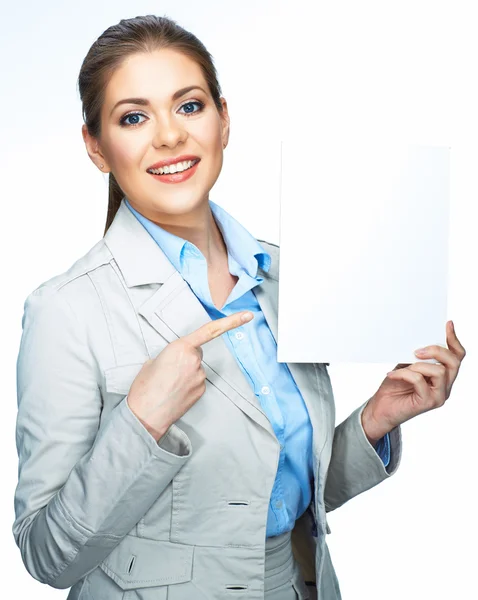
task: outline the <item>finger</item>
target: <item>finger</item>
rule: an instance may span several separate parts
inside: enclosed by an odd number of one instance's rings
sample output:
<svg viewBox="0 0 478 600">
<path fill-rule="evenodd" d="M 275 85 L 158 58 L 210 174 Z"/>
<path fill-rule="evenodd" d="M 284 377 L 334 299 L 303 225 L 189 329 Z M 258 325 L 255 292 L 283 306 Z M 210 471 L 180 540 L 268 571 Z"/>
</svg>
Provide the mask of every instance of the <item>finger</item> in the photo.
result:
<svg viewBox="0 0 478 600">
<path fill-rule="evenodd" d="M 427 401 L 429 393 L 428 385 L 422 374 L 416 371 L 413 371 L 408 368 L 405 368 L 392 371 L 387 374 L 387 378 L 393 380 L 402 380 L 407 382 L 411 384 L 414 388 L 418 395 L 423 401 Z"/>
<path fill-rule="evenodd" d="M 446 389 L 446 382 L 447 370 L 445 366 L 441 364 L 436 364 L 421 362 L 412 364 L 409 368 L 409 370 L 419 373 L 424 377 L 428 377 L 431 381 L 432 387 L 436 389 Z"/>
<path fill-rule="evenodd" d="M 448 321 L 447 326 L 447 344 L 450 349 L 457 357 L 461 362 L 466 355 L 466 351 L 458 339 L 455 332 L 454 325 L 452 321 Z"/>
<path fill-rule="evenodd" d="M 456 374 L 460 365 L 460 359 L 448 348 L 438 345 L 431 345 L 419 350 L 415 351 L 416 356 L 422 359 L 433 358 L 444 365 Z"/>
<path fill-rule="evenodd" d="M 251 320 L 253 316 L 249 311 L 241 311 L 232 315 L 211 321 L 205 324 L 191 333 L 182 338 L 187 341 L 197 348 L 228 331 L 238 327 Z M 251 315 L 247 320 L 241 320 L 244 315 Z"/>
</svg>

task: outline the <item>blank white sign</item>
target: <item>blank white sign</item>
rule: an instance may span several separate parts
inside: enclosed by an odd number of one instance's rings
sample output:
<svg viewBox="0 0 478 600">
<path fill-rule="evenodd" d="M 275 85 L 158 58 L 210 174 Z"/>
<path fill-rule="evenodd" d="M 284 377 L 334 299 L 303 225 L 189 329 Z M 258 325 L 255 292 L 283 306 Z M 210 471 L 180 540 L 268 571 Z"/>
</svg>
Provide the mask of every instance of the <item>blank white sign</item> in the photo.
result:
<svg viewBox="0 0 478 600">
<path fill-rule="evenodd" d="M 278 362 L 302 362 L 413 363 L 418 361 L 413 351 L 427 345 L 438 344 L 446 347 L 449 205 L 449 148 L 401 143 L 331 141 L 321 144 L 303 139 L 288 139 L 282 142 L 278 338 Z"/>
</svg>

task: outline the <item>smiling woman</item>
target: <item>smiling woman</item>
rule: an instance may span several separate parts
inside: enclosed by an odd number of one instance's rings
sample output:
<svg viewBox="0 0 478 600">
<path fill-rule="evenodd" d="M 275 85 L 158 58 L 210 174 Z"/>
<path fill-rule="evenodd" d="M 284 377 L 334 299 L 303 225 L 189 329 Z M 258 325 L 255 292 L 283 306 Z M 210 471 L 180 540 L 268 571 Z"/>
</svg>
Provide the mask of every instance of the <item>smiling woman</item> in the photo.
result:
<svg viewBox="0 0 478 600">
<path fill-rule="evenodd" d="M 340 600 L 340 589 L 325 538 L 329 530 L 325 514 L 388 478 L 397 470 L 402 452 L 399 425 L 371 446 L 362 426 L 363 404 L 337 427 L 331 382 L 325 364 L 284 364 L 277 361 L 279 247 L 255 237 L 208 196 L 221 172 L 230 126 L 227 104 L 221 93 L 211 55 L 196 37 L 169 19 L 150 15 L 126 20 L 107 29 L 91 47 L 80 69 L 79 84 L 84 120 L 82 131 L 87 153 L 97 168 L 109 174 L 108 211 L 104 236 L 66 271 L 41 284 L 25 301 L 22 337 L 17 365 L 18 397 L 17 440 L 19 464 L 13 532 L 26 568 L 34 578 L 55 588 L 71 588 L 69 600 L 223 600 L 233 594 L 236 600 Z"/>
<path fill-rule="evenodd" d="M 148 218 L 172 230 L 183 224 L 184 213 L 189 213 L 194 220 L 207 220 L 208 207 L 205 199 L 221 172 L 223 157 L 222 152 L 227 144 L 229 132 L 229 118 L 226 100 L 220 96 L 220 90 L 210 55 L 198 44 L 187 47 L 179 31 L 175 30 L 171 22 L 165 21 L 162 26 L 162 43 L 155 35 L 152 28 L 144 37 L 139 34 L 135 50 L 120 58 L 118 50 L 108 55 L 107 51 L 91 53 L 85 59 L 79 79 L 79 88 L 85 108 L 85 122 L 83 135 L 90 157 L 101 170 L 110 172 L 110 194 L 105 234 L 108 229 L 124 196 L 128 198 L 130 204 Z M 168 186 L 167 195 L 157 183 L 179 184 L 188 181 L 188 185 Z M 168 169 L 151 175 L 151 170 L 168 165 Z M 95 101 L 92 105 L 89 99 L 96 85 Z M 195 164 L 177 164 L 191 159 Z M 97 102 L 103 90 L 101 107 Z M 108 72 L 108 86 L 103 85 Z M 203 246 L 207 257 L 209 250 Z"/>
</svg>

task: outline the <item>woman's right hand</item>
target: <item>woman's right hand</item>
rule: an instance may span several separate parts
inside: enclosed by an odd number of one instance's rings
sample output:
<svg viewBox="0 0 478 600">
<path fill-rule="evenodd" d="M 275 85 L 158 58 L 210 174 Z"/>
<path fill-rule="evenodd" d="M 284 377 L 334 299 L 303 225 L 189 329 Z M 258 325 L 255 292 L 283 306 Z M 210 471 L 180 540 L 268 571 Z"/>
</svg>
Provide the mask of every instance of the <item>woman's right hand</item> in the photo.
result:
<svg viewBox="0 0 478 600">
<path fill-rule="evenodd" d="M 210 321 L 191 333 L 170 343 L 160 352 L 156 358 L 147 360 L 132 383 L 127 400 L 129 407 L 157 442 L 166 432 L 206 391 L 206 374 L 202 364 L 203 352 L 201 346 L 224 333 L 248 322 L 254 316 L 248 311 L 242 311 L 226 317 Z M 242 316 L 250 314 L 249 318 L 243 321 Z"/>
</svg>

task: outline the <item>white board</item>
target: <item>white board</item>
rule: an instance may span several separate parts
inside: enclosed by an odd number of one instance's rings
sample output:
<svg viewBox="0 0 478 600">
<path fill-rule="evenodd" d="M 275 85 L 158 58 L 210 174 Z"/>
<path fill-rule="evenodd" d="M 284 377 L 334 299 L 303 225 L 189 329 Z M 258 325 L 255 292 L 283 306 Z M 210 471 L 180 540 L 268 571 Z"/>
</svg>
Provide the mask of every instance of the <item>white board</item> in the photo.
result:
<svg viewBox="0 0 478 600">
<path fill-rule="evenodd" d="M 281 181 L 279 303 L 278 324 L 278 362 L 304 362 L 411 363 L 419 361 L 413 352 L 422 346 L 434 344 L 446 346 L 449 207 L 449 148 L 401 143 L 329 141 L 320 145 L 315 136 L 282 140 Z"/>
</svg>

